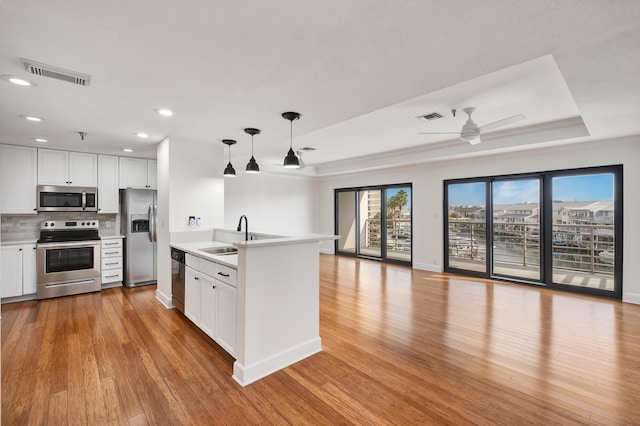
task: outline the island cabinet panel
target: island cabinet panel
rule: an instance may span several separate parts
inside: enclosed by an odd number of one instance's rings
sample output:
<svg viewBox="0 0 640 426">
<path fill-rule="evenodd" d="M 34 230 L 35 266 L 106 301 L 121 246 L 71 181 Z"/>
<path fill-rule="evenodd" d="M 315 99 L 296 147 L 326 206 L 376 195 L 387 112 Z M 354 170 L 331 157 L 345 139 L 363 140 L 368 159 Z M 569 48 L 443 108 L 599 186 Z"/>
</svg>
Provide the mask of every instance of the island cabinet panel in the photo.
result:
<svg viewBox="0 0 640 426">
<path fill-rule="evenodd" d="M 186 267 L 185 276 L 185 316 L 197 325 L 200 321 L 200 289 L 198 272 L 189 267 Z"/>
<path fill-rule="evenodd" d="M 185 316 L 195 324 L 229 353 L 233 356 L 236 339 L 237 322 L 236 317 L 237 308 L 235 282 L 235 269 L 187 254 L 186 259 L 185 304 Z M 223 282 L 218 277 L 228 281 Z"/>
<path fill-rule="evenodd" d="M 237 328 L 237 309 L 236 288 L 220 281 L 216 280 L 217 300 L 217 304 L 216 339 L 217 343 L 233 356 L 235 351 Z"/>
</svg>

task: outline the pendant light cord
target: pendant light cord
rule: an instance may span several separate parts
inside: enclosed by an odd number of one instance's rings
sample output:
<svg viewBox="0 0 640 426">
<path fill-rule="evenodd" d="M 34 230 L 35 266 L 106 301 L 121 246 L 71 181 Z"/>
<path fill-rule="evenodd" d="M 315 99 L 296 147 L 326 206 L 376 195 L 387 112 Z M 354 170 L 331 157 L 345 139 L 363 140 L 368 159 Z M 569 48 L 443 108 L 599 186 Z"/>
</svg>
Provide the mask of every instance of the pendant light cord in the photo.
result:
<svg viewBox="0 0 640 426">
<path fill-rule="evenodd" d="M 290 149 L 292 149 L 292 128 L 293 120 L 290 120 Z"/>
</svg>

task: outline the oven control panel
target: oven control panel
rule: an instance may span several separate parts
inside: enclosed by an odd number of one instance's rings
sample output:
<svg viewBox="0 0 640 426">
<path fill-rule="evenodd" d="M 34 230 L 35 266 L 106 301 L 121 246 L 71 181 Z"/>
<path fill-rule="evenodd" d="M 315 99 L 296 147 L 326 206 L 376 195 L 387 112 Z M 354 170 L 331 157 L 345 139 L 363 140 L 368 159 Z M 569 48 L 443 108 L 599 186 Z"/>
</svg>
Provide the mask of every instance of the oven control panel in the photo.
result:
<svg viewBox="0 0 640 426">
<path fill-rule="evenodd" d="M 44 230 L 50 229 L 55 230 L 68 230 L 91 229 L 99 229 L 99 221 L 92 219 L 81 219 L 79 220 L 50 221 L 46 221 L 41 224 L 41 229 Z"/>
</svg>

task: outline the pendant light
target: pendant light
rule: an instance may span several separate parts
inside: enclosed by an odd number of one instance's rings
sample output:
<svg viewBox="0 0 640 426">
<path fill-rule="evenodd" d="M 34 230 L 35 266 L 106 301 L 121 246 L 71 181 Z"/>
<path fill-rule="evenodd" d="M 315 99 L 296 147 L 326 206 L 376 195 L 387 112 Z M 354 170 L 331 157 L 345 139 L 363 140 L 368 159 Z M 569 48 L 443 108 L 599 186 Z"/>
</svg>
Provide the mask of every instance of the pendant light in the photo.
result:
<svg viewBox="0 0 640 426">
<path fill-rule="evenodd" d="M 246 173 L 252 173 L 256 174 L 260 172 L 259 167 L 254 157 L 253 152 L 254 145 L 253 144 L 253 136 L 261 133 L 260 129 L 252 128 L 244 128 L 244 132 L 251 135 L 251 140 L 252 146 L 251 157 L 246 167 Z"/>
<path fill-rule="evenodd" d="M 287 155 L 284 160 L 284 168 L 292 168 L 296 169 L 300 167 L 299 161 L 294 152 L 292 148 L 292 125 L 293 121 L 300 118 L 300 114 L 296 112 L 286 112 L 282 113 L 282 117 L 291 122 L 290 139 L 290 148 Z"/>
<path fill-rule="evenodd" d="M 236 144 L 236 140 L 224 139 L 223 138 L 222 143 L 228 146 L 229 152 L 229 161 L 224 171 L 223 175 L 226 177 L 235 177 L 236 175 L 235 169 L 233 167 L 230 161 L 230 153 L 231 145 Z"/>
</svg>

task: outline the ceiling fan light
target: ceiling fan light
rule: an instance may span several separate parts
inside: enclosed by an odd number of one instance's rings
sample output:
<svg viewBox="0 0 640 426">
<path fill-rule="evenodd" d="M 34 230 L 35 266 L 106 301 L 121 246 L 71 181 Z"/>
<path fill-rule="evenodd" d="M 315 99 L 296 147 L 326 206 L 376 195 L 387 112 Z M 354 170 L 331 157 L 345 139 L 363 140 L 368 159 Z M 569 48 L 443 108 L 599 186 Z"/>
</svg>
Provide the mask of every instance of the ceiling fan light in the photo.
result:
<svg viewBox="0 0 640 426">
<path fill-rule="evenodd" d="M 300 167 L 300 165 L 299 161 L 297 157 L 292 149 L 290 149 L 287 155 L 284 160 L 284 168 L 289 168 L 296 169 Z"/>
<path fill-rule="evenodd" d="M 249 162 L 246 167 L 246 173 L 251 173 L 256 174 L 260 172 L 259 166 L 256 161 L 254 157 L 252 156 Z"/>
</svg>

